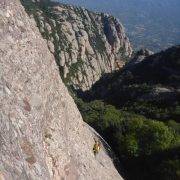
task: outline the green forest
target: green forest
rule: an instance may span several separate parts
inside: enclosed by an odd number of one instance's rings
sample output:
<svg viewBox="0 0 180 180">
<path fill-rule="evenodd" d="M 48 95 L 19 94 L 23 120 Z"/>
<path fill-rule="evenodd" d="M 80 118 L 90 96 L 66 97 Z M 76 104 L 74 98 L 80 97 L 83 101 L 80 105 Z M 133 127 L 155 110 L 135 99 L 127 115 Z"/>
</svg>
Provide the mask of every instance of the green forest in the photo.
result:
<svg viewBox="0 0 180 180">
<path fill-rule="evenodd" d="M 76 102 L 84 120 L 98 131 L 105 138 L 112 148 L 118 157 L 125 173 L 125 179 L 154 179 L 171 180 L 175 180 L 179 179 L 180 175 L 180 162 L 179 158 L 180 148 L 180 124 L 172 120 L 165 123 L 153 119 L 149 119 L 141 115 L 138 115 L 134 113 L 117 109 L 113 106 L 105 103 L 103 101 L 97 100 L 90 102 L 84 102 L 80 99 L 76 98 Z"/>
<path fill-rule="evenodd" d="M 117 165 L 121 172 L 124 172 L 124 178 L 130 180 L 142 180 L 146 179 L 151 180 L 176 180 L 180 179 L 180 95 L 178 91 L 180 84 L 180 55 L 179 46 L 176 46 L 169 49 L 146 58 L 140 63 L 131 67 L 124 68 L 123 70 L 104 75 L 99 81 L 94 84 L 90 91 L 84 92 L 76 92 L 75 101 L 85 121 L 97 130 L 106 140 L 110 145 L 118 158 L 121 165 Z"/>
</svg>

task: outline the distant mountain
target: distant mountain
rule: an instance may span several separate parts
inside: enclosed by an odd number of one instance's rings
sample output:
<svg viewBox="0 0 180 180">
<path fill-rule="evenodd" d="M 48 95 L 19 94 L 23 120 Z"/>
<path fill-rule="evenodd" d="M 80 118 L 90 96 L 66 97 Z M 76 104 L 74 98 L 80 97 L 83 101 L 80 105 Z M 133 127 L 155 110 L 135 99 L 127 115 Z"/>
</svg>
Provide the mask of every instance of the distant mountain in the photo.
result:
<svg viewBox="0 0 180 180">
<path fill-rule="evenodd" d="M 180 19 L 179 21 L 180 13 L 180 0 L 137 0 L 108 0 L 104 1 L 100 0 L 59 0 L 57 1 L 83 6 L 89 8 L 96 11 L 101 11 L 109 13 L 117 17 L 122 21 L 125 26 L 131 41 L 132 41 L 135 48 L 136 49 L 147 47 L 149 49 L 157 52 L 158 51 L 179 43 L 180 41 Z"/>
<path fill-rule="evenodd" d="M 73 86 L 73 88 L 86 90 L 91 88 L 92 84 L 99 80 L 102 74 L 114 71 L 117 67 L 117 63 L 123 65 L 126 60 L 132 55 L 132 49 L 128 39 L 124 31 L 124 28 L 120 22 L 115 18 L 102 13 L 95 13 L 80 7 L 79 8 L 59 3 L 50 3 L 49 0 L 45 0 L 38 2 L 34 2 L 31 0 L 21 0 L 28 13 L 33 15 L 36 21 L 38 27 L 42 35 L 47 41 L 48 46 L 50 50 L 55 57 L 60 70 L 61 77 L 62 77 L 67 86 Z"/>
</svg>

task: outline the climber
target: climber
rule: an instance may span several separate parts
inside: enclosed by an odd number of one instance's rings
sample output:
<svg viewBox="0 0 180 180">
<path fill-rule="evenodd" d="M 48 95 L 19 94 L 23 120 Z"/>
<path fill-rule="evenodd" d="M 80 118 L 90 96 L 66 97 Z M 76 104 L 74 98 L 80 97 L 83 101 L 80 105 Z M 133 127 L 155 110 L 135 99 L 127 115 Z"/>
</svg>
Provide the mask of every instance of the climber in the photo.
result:
<svg viewBox="0 0 180 180">
<path fill-rule="evenodd" d="M 95 156 L 98 154 L 101 148 L 101 142 L 98 140 L 94 139 L 95 143 L 93 147 L 93 151 Z"/>
</svg>

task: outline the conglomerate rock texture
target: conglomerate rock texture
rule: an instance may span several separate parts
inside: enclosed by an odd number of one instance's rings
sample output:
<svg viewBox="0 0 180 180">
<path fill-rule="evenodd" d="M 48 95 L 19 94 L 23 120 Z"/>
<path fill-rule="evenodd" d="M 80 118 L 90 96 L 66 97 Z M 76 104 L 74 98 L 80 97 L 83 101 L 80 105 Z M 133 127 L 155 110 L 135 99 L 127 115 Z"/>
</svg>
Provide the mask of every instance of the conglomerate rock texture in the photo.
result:
<svg viewBox="0 0 180 180">
<path fill-rule="evenodd" d="M 54 55 L 59 66 L 62 77 L 67 85 L 72 85 L 75 89 L 88 90 L 100 78 L 103 73 L 108 73 L 120 68 L 124 65 L 126 59 L 130 57 L 132 53 L 132 49 L 129 40 L 125 35 L 124 28 L 118 20 L 110 15 L 94 13 L 83 8 L 60 4 L 61 3 L 54 3 L 47 0 L 31 1 L 33 0 L 21 0 L 29 15 L 34 18 L 41 33 L 46 40 L 50 50 Z"/>
<path fill-rule="evenodd" d="M 19 0 L 1 0 L 0 3 L 0 179 L 11 180 L 44 180 L 49 179 L 64 180 L 117 180 L 122 179 L 115 168 L 110 158 L 103 148 L 95 159 L 92 149 L 94 142 L 95 134 L 87 126 L 83 121 L 79 112 L 73 100 L 70 96 L 59 75 L 58 69 L 53 56 L 49 51 L 46 42 L 42 39 L 33 19 L 29 19 L 22 6 Z"/>
</svg>

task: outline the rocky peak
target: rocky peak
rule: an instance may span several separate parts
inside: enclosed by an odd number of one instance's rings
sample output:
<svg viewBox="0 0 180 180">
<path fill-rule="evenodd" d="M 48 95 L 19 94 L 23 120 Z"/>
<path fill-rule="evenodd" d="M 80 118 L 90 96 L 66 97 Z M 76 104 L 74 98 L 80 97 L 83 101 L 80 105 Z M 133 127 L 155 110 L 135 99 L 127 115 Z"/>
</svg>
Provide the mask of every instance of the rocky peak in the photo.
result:
<svg viewBox="0 0 180 180">
<path fill-rule="evenodd" d="M 114 71 L 116 69 L 120 68 L 119 64 L 123 65 L 125 60 L 130 57 L 132 53 L 132 49 L 129 41 L 125 34 L 124 29 L 120 22 L 115 18 L 109 15 L 101 13 L 94 13 L 83 8 L 77 7 L 46 1 L 46 7 L 44 1 L 36 2 L 29 0 L 22 0 L 23 5 L 26 7 L 27 12 L 34 17 L 41 33 L 46 40 L 49 48 L 55 57 L 60 70 L 61 75 L 67 85 L 72 85 L 76 89 L 87 90 L 100 78 L 102 74 Z"/>
<path fill-rule="evenodd" d="M 57 180 L 63 179 L 72 180 L 90 180 L 94 179 L 115 180 L 122 179 L 116 170 L 111 159 L 103 147 L 95 159 L 92 149 L 94 144 L 94 138 L 97 138 L 97 133 L 91 130 L 83 120 L 73 100 L 70 96 L 59 75 L 58 69 L 53 56 L 49 51 L 46 42 L 41 36 L 34 20 L 29 18 L 18 0 L 1 0 L 0 3 L 0 179 L 11 180 L 50 180 L 48 179 Z"/>
</svg>

